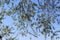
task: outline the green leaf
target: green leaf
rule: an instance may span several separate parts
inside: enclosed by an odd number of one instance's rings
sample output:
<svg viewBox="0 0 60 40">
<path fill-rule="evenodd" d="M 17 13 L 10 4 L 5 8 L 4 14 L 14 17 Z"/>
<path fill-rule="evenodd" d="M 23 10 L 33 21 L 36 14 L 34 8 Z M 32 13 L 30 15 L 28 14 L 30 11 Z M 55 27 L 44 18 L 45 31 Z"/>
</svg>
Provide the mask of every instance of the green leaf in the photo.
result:
<svg viewBox="0 0 60 40">
<path fill-rule="evenodd" d="M 2 5 L 2 2 L 0 0 L 0 5 Z"/>
<path fill-rule="evenodd" d="M 11 14 L 11 11 L 9 11 L 5 14 L 8 16 L 12 15 Z"/>
<path fill-rule="evenodd" d="M 31 4 L 34 6 L 37 6 L 37 4 L 35 3 Z"/>
</svg>

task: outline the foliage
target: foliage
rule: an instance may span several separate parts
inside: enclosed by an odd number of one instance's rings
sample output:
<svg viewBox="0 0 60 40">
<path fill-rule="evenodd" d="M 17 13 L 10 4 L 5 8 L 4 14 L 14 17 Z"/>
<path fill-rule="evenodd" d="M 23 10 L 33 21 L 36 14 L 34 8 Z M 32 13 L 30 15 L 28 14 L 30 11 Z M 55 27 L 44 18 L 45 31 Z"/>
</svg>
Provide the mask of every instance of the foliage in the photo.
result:
<svg viewBox="0 0 60 40">
<path fill-rule="evenodd" d="M 17 6 L 14 1 L 18 1 L 17 0 L 2 0 L 4 1 L 0 0 L 0 5 L 1 9 L 0 16 L 0 25 L 4 24 L 2 22 L 3 19 L 5 19 L 5 16 L 12 16 L 10 17 L 14 20 L 14 24 L 13 25 L 17 27 L 17 30 L 20 30 L 22 35 L 30 34 L 36 37 L 40 35 L 40 33 L 44 34 L 45 35 L 50 35 L 50 33 L 53 34 L 54 34 L 54 32 L 53 30 L 55 30 L 54 26 L 51 24 L 54 23 L 57 21 L 59 24 L 60 21 L 58 21 L 59 19 L 58 18 L 60 15 L 60 14 L 59 14 L 56 12 L 60 10 L 60 7 L 58 6 L 57 6 L 60 2 L 59 0 L 54 1 L 56 0 L 46 0 L 42 2 L 42 0 L 40 1 L 41 0 L 37 0 L 37 4 L 36 2 L 33 2 L 33 0 L 19 0 L 19 2 L 17 4 Z M 2 33 L 1 35 L 5 36 L 6 35 L 10 35 L 11 33 L 10 32 L 12 28 L 9 29 L 9 27 L 4 26 L 3 25 L 1 29 L 0 27 L 0 29 Z M 4 6 L 5 4 L 7 7 L 7 8 Z M 11 40 L 15 40 L 13 39 L 8 39 Z M 31 30 L 34 32 L 29 31 Z M 28 29 L 31 28 L 30 30 Z M 57 2 L 56 3 L 56 1 L 57 1 Z M 11 4 L 11 5 L 10 6 L 10 4 Z M 5 7 L 5 8 L 4 9 L 4 7 Z M 22 30 L 24 31 L 21 31 Z M 53 32 L 53 33 L 52 33 L 52 32 Z"/>
</svg>

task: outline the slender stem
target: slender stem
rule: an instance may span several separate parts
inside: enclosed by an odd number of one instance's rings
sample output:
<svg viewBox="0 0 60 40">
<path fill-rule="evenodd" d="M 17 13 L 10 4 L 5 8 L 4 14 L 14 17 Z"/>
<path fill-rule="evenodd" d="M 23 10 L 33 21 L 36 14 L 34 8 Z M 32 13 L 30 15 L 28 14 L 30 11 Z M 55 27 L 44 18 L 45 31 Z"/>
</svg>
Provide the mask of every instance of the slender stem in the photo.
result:
<svg viewBox="0 0 60 40">
<path fill-rule="evenodd" d="M 46 32 L 45 34 L 45 40 L 46 40 Z"/>
</svg>

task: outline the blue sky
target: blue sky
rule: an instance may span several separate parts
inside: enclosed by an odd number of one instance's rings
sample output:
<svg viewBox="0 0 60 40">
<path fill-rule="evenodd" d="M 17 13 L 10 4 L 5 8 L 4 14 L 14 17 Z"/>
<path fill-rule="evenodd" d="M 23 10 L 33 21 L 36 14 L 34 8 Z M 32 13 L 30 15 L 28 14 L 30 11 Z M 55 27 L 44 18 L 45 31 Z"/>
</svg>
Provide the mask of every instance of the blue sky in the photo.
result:
<svg viewBox="0 0 60 40">
<path fill-rule="evenodd" d="M 15 30 L 14 31 L 15 33 L 14 36 L 18 35 L 18 37 L 17 37 L 18 40 L 30 40 L 30 36 L 32 39 L 31 40 L 44 40 L 45 38 L 44 38 L 44 35 L 41 34 L 39 37 L 37 38 L 31 35 L 27 34 L 27 37 L 21 35 L 20 36 L 18 34 L 19 31 L 16 31 L 17 30 L 16 27 L 13 24 L 14 21 L 12 20 L 11 16 L 5 16 L 5 19 L 4 20 L 2 20 L 4 25 L 7 25 L 7 26 L 13 26 Z M 9 7 L 12 7 L 12 4 L 10 4 L 8 5 L 6 4 L 4 5 L 4 9 L 6 9 L 7 12 L 9 10 Z M 57 24 L 57 22 L 52 25 L 56 28 L 56 30 L 60 30 L 60 24 Z M 15 5 L 17 5 L 20 0 L 17 1 L 17 0 L 14 1 Z M 37 0 L 33 0 L 33 2 L 38 3 Z M 47 37 L 47 40 L 50 40 L 50 38 L 49 37 Z M 2 7 L 0 6 L 0 12 Z M 5 40 L 5 38 L 3 37 L 3 40 Z M 44 0 L 42 0 L 42 3 Z M 60 12 L 58 12 L 59 14 Z M 12 1 L 11 1 L 12 2 Z M 59 5 L 58 5 L 59 6 Z M 9 6 L 9 7 L 8 6 Z M 15 32 L 16 31 L 16 32 Z M 54 40 L 55 40 L 55 39 Z"/>
</svg>

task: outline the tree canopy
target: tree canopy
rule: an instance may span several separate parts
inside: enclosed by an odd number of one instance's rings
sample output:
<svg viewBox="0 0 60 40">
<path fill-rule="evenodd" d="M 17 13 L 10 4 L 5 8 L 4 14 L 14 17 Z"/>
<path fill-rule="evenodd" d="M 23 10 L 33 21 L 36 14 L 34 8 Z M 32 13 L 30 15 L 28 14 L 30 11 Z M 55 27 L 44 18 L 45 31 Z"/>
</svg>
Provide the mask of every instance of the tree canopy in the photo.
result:
<svg viewBox="0 0 60 40">
<path fill-rule="evenodd" d="M 36 37 L 37 37 L 41 34 L 40 33 L 44 35 L 45 35 L 46 38 L 46 35 L 50 36 L 50 34 L 52 39 L 53 37 L 54 36 L 58 34 L 55 32 L 60 32 L 60 30 L 56 31 L 55 30 L 54 32 L 55 28 L 52 24 L 54 24 L 57 20 L 58 25 L 60 23 L 59 19 L 60 21 L 59 16 L 60 18 L 60 13 L 58 13 L 60 10 L 60 0 L 36 0 L 36 2 L 33 1 L 35 0 L 17 0 L 19 1 L 15 0 L 0 0 L 0 27 L 1 25 L 0 29 L 1 35 L 2 37 L 7 36 L 11 36 L 9 35 L 16 33 L 11 31 L 15 30 L 13 29 L 15 28 L 3 25 L 2 19 L 3 20 L 6 18 L 4 17 L 11 16 L 11 18 L 12 18 L 14 22 L 13 25 L 16 26 L 17 32 L 18 30 L 20 35 L 21 33 L 23 35 L 30 34 Z M 11 37 L 7 39 L 9 40 L 13 40 L 17 37 L 11 38 Z M 33 32 L 30 31 L 31 29 L 32 31 Z M 29 30 L 29 28 L 30 28 L 30 29 Z M 19 30 L 20 30 L 21 31 L 19 31 Z M 52 34 L 52 35 L 51 36 L 51 34 Z"/>
</svg>

